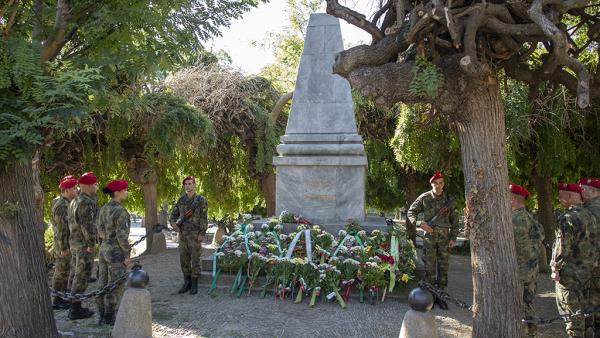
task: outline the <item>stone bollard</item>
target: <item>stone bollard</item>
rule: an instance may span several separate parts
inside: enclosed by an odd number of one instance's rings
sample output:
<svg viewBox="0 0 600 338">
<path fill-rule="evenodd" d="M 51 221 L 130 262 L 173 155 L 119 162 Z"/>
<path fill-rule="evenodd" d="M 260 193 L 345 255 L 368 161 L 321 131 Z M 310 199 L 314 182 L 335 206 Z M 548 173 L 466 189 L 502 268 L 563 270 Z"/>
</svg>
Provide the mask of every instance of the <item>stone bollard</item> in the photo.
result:
<svg viewBox="0 0 600 338">
<path fill-rule="evenodd" d="M 146 289 L 149 279 L 148 274 L 140 268 L 134 269 L 129 273 L 128 283 L 128 287 L 125 291 L 121 300 L 115 323 L 112 332 L 112 337 L 117 338 L 152 338 L 152 320 L 151 299 L 149 291 Z"/>
<path fill-rule="evenodd" d="M 416 288 L 411 291 L 408 298 L 411 310 L 407 311 L 404 317 L 400 331 L 399 338 L 419 338 L 423 337 L 432 338 L 437 338 L 438 334 L 435 321 L 435 317 L 430 312 L 433 306 L 434 300 L 432 294 L 426 290 L 420 288 Z"/>
</svg>

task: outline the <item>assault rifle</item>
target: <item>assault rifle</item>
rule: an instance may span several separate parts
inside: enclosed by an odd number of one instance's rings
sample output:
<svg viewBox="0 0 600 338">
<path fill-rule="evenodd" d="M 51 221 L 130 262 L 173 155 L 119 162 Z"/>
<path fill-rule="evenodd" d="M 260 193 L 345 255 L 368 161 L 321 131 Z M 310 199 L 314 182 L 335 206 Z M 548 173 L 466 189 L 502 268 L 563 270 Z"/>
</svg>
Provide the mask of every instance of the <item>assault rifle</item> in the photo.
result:
<svg viewBox="0 0 600 338">
<path fill-rule="evenodd" d="M 447 216 L 454 207 L 454 202 L 452 201 L 448 201 L 448 203 L 441 207 L 436 213 L 436 214 L 427 220 L 424 221 L 430 226 L 430 227 L 436 224 L 439 219 L 443 217 Z"/>
<path fill-rule="evenodd" d="M 193 201 L 188 210 L 176 220 L 175 225 L 181 229 L 182 224 L 192 216 L 195 209 L 199 206 L 202 199 L 200 196 L 196 196 Z"/>
</svg>

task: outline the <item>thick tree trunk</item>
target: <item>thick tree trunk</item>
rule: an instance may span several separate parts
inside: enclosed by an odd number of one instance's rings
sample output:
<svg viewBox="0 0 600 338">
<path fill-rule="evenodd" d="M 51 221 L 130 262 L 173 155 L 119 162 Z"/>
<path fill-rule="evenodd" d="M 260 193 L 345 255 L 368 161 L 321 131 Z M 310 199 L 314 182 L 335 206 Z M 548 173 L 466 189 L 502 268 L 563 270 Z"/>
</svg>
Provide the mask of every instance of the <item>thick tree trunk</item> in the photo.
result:
<svg viewBox="0 0 600 338">
<path fill-rule="evenodd" d="M 34 211 L 35 223 L 38 229 L 43 235 L 47 227 L 44 221 L 44 192 L 41 185 L 40 172 L 40 152 L 37 150 L 31 164 L 32 168 L 32 184 L 34 191 L 34 200 L 35 206 Z"/>
<path fill-rule="evenodd" d="M 144 223 L 146 230 L 146 250 L 143 254 L 156 253 L 153 250 L 153 243 L 155 238 L 154 233 L 154 226 L 158 223 L 157 204 L 157 190 L 158 174 L 156 169 L 146 160 L 140 157 L 134 157 L 127 162 L 128 173 L 133 182 L 142 186 L 142 189 L 144 197 Z M 163 242 L 165 238 L 161 236 Z"/>
<path fill-rule="evenodd" d="M 406 207 L 406 211 L 408 208 L 415 200 L 418 196 L 417 190 L 416 175 L 415 171 L 411 168 L 407 168 L 405 172 L 405 187 Z M 406 221 L 406 226 L 407 234 L 416 246 L 416 225 L 414 224 L 407 218 Z"/>
<path fill-rule="evenodd" d="M 552 199 L 552 181 L 550 176 L 546 175 L 539 175 L 535 169 L 532 171 L 532 176 L 537 193 L 538 205 L 538 220 L 542 225 L 544 229 L 544 233 L 545 237 L 544 242 L 545 245 L 540 258 L 540 272 L 549 272 L 547 256 L 548 258 L 551 254 L 551 246 L 554 241 L 555 231 L 556 225 L 554 215 Z"/>
<path fill-rule="evenodd" d="M 512 229 L 508 195 L 508 175 L 505 151 L 505 127 L 504 114 L 497 85 L 488 83 L 480 86 L 466 84 L 462 99 L 464 104 L 456 126 L 461 144 L 461 151 L 465 184 L 466 201 L 465 220 L 470 230 L 471 250 L 473 278 L 473 337 L 518 337 L 520 324 L 520 306 L 521 298 L 517 276 L 516 254 Z"/>
<path fill-rule="evenodd" d="M 43 246 L 43 237 L 37 227 L 34 194 L 34 190 L 31 181 L 33 175 L 31 164 L 14 164 L 4 168 L 0 168 L 0 194 L 2 198 L 0 209 L 0 303 L 0 337 L 59 337 L 54 319 L 49 295 L 48 282 Z"/>
<path fill-rule="evenodd" d="M 275 176 L 274 172 L 267 172 L 269 173 L 264 173 L 260 175 L 259 182 L 261 191 L 265 199 L 267 212 L 267 217 L 274 216 L 276 211 L 275 208 L 275 197 L 276 188 L 275 184 L 276 184 Z"/>
<path fill-rule="evenodd" d="M 155 225 L 158 223 L 157 196 L 157 182 L 151 182 L 143 185 L 142 187 L 144 199 L 144 222 L 146 230 L 146 250 L 143 254 L 158 253 L 164 251 L 166 248 L 165 236 L 161 234 L 155 235 L 154 230 Z"/>
</svg>

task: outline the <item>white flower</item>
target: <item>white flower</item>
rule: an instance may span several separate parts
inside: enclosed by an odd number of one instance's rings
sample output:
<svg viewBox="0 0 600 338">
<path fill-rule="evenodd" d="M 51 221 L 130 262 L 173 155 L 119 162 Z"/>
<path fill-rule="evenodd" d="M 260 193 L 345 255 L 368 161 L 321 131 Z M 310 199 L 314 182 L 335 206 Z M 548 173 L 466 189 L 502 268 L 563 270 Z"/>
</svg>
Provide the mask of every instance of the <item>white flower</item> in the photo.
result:
<svg viewBox="0 0 600 338">
<path fill-rule="evenodd" d="M 225 255 L 225 253 L 223 252 L 219 252 L 214 255 L 217 257 L 221 257 Z"/>
<path fill-rule="evenodd" d="M 381 260 L 378 256 L 374 256 L 373 258 L 372 256 L 370 260 L 373 262 L 377 263 L 381 262 Z"/>
<path fill-rule="evenodd" d="M 367 262 L 366 264 L 367 266 L 372 268 L 377 267 L 377 263 L 373 262 Z"/>
<path fill-rule="evenodd" d="M 344 259 L 343 264 L 347 264 L 347 263 L 355 265 L 360 265 L 360 262 L 357 261 L 353 259 L 349 258 L 345 260 Z"/>
<path fill-rule="evenodd" d="M 279 236 L 280 240 L 284 241 L 285 239 L 286 241 L 287 236 L 284 234 L 280 234 Z"/>
<path fill-rule="evenodd" d="M 254 228 L 252 224 L 247 224 L 246 228 L 247 232 L 253 231 Z"/>
<path fill-rule="evenodd" d="M 337 247 L 339 244 L 340 243 L 336 240 L 333 240 L 332 243 L 332 247 Z"/>
<path fill-rule="evenodd" d="M 240 224 L 236 224 L 234 227 L 235 230 L 240 230 L 241 232 L 241 229 L 242 225 Z"/>
<path fill-rule="evenodd" d="M 239 250 L 235 250 L 234 252 L 235 256 L 240 257 L 242 256 L 242 252 Z"/>
<path fill-rule="evenodd" d="M 357 235 L 361 237 L 365 237 L 366 235 L 366 231 L 362 230 L 358 232 Z"/>
<path fill-rule="evenodd" d="M 283 229 L 283 225 L 279 224 L 278 224 L 273 228 L 277 231 L 282 231 Z"/>
<path fill-rule="evenodd" d="M 347 232 L 345 230 L 341 230 L 338 232 L 338 236 L 341 237 L 343 237 L 347 236 Z"/>
<path fill-rule="evenodd" d="M 269 227 L 269 225 L 265 223 L 263 223 L 261 227 L 261 230 L 267 230 Z"/>
<path fill-rule="evenodd" d="M 348 248 L 345 246 L 341 246 L 339 251 L 343 253 L 344 253 L 348 252 Z"/>
<path fill-rule="evenodd" d="M 256 236 L 257 235 L 253 232 L 249 232 L 246 234 L 248 239 L 255 238 Z"/>
</svg>

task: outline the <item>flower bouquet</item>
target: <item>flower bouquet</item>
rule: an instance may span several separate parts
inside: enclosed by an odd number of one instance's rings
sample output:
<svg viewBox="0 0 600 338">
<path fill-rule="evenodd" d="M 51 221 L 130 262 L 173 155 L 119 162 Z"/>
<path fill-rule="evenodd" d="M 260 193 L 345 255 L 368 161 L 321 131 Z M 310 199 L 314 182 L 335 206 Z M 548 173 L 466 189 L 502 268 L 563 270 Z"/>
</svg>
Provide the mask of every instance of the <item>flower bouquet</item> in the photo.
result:
<svg viewBox="0 0 600 338">
<path fill-rule="evenodd" d="M 339 288 L 341 277 L 341 272 L 337 269 L 335 265 L 327 264 L 319 264 L 318 267 L 321 289 L 327 293 L 327 299 L 331 301 L 331 300 L 336 299 L 342 308 L 346 308 L 346 304 L 339 292 Z"/>
</svg>

